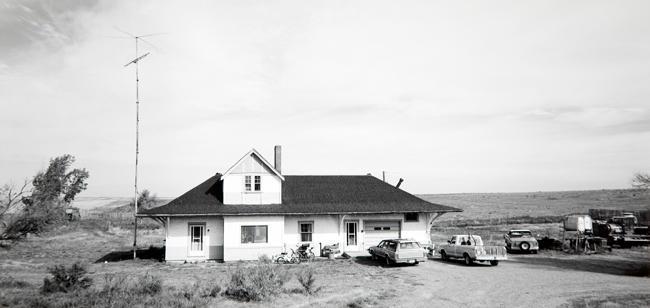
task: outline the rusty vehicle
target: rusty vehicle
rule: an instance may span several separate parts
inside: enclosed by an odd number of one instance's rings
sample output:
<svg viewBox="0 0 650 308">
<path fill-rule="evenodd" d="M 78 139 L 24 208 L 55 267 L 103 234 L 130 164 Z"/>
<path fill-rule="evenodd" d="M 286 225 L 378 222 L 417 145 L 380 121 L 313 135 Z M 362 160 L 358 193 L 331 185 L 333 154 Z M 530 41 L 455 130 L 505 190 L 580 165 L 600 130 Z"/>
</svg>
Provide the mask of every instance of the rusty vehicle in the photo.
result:
<svg viewBox="0 0 650 308">
<path fill-rule="evenodd" d="M 398 263 L 417 264 L 426 261 L 426 251 L 417 241 L 406 239 L 386 239 L 388 240 L 383 240 L 376 246 L 368 248 L 368 250 L 373 260 L 383 259 L 387 265 L 390 265 Z"/>
<path fill-rule="evenodd" d="M 453 235 L 447 243 L 438 247 L 438 250 L 442 260 L 447 261 L 452 258 L 462 259 L 466 265 L 470 265 L 477 261 L 480 262 L 488 262 L 493 266 L 498 265 L 499 261 L 507 260 L 507 253 L 505 247 L 501 246 L 484 246 L 481 236 L 475 235 L 469 235 Z"/>
<path fill-rule="evenodd" d="M 537 239 L 535 238 L 530 230 L 519 229 L 517 230 L 510 230 L 504 237 L 507 251 L 518 251 L 531 253 L 536 254 L 539 249 L 539 245 Z"/>
</svg>

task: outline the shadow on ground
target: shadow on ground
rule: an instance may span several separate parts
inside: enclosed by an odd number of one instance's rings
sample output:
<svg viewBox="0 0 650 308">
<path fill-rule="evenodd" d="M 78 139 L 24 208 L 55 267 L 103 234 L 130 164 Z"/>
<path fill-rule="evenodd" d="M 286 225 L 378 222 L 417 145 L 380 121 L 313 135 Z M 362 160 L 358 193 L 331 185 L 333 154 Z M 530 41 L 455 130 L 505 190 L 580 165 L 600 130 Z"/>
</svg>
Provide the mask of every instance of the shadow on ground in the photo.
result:
<svg viewBox="0 0 650 308">
<path fill-rule="evenodd" d="M 385 259 L 381 258 L 377 260 L 372 260 L 372 258 L 368 256 L 360 256 L 356 257 L 353 257 L 352 260 L 356 263 L 361 265 L 372 266 L 380 266 L 385 268 L 390 267 L 406 267 L 413 266 L 416 264 L 408 264 L 404 263 L 396 264 L 389 264 L 391 265 L 386 264 Z"/>
<path fill-rule="evenodd" d="M 144 259 L 162 261 L 164 260 L 164 247 L 150 247 L 146 249 L 138 249 L 136 253 L 138 259 Z M 115 251 L 111 252 L 106 255 L 95 261 L 95 263 L 114 262 L 129 260 L 133 260 L 133 250 L 126 251 Z"/>
<path fill-rule="evenodd" d="M 597 259 L 586 256 L 583 258 L 552 258 L 541 256 L 529 256 L 524 258 L 511 259 L 509 262 L 513 262 L 532 265 L 557 268 L 561 269 L 618 275 L 644 277 L 650 277 L 650 265 L 647 261 L 641 260 L 600 259 Z"/>
</svg>

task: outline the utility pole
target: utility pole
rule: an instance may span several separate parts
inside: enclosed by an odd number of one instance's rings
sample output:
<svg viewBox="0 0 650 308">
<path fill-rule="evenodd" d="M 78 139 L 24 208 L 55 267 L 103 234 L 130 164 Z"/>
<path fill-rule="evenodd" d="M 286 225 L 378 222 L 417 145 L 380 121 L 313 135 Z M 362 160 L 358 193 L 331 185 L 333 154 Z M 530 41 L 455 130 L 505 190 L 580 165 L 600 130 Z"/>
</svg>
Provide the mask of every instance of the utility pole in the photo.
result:
<svg viewBox="0 0 650 308">
<path fill-rule="evenodd" d="M 382 179 L 384 183 L 386 181 L 385 176 L 385 171 L 382 171 Z"/>
</svg>

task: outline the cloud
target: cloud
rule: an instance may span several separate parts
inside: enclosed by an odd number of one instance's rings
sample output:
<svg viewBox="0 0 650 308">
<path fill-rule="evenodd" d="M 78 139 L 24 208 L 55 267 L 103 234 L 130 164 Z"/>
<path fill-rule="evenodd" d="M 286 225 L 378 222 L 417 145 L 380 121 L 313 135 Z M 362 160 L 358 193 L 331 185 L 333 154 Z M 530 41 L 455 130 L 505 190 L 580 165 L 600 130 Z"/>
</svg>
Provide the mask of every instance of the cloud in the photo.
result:
<svg viewBox="0 0 650 308">
<path fill-rule="evenodd" d="M 47 1 L 31 0 L 26 1 L 16 0 L 9 0 L 4 2 L 0 8 L 0 58 L 4 59 L 4 65 L 13 65 L 17 61 L 26 60 L 25 54 L 32 54 L 36 50 L 47 52 L 54 51 L 74 42 L 78 39 L 81 29 L 74 18 L 81 12 L 93 10 L 100 0 L 51 0 Z"/>
</svg>

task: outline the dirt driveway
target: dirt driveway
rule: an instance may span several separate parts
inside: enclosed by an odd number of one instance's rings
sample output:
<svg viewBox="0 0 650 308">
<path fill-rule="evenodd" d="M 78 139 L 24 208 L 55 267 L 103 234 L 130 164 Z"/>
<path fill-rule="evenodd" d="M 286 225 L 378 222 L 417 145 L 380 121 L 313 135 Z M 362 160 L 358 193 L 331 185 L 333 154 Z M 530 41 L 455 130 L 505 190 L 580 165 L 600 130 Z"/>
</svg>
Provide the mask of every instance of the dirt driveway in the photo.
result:
<svg viewBox="0 0 650 308">
<path fill-rule="evenodd" d="M 561 259 L 547 254 L 534 256 L 513 256 L 510 260 L 495 267 L 481 264 L 466 266 L 458 262 L 443 262 L 438 259 L 416 266 L 408 266 L 392 268 L 382 268 L 386 275 L 393 277 L 400 299 L 389 303 L 413 307 L 441 306 L 454 307 L 555 307 L 564 305 L 575 306 L 585 302 L 621 302 L 620 297 L 629 297 L 630 301 L 623 301 L 627 306 L 636 304 L 632 299 L 638 300 L 639 306 L 646 306 L 650 301 L 650 278 L 627 276 L 623 271 L 619 273 L 606 273 L 580 268 L 570 268 L 570 263 L 557 263 L 558 260 L 572 260 L 576 263 L 599 263 L 600 258 L 585 257 L 588 260 L 576 260 L 571 257 Z M 604 267 L 603 271 L 610 270 Z"/>
</svg>

